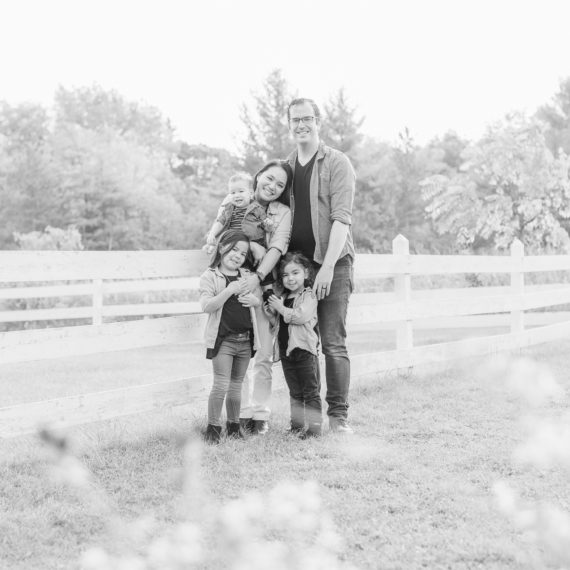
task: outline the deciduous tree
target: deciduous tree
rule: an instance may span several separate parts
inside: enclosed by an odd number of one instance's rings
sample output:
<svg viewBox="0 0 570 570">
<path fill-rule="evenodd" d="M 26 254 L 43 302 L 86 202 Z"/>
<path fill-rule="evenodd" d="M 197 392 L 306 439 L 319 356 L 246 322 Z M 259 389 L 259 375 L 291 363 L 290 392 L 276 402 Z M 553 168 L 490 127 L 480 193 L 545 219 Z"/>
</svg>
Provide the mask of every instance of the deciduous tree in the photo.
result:
<svg viewBox="0 0 570 570">
<path fill-rule="evenodd" d="M 507 250 L 515 238 L 521 239 L 528 251 L 567 251 L 570 246 L 568 223 L 570 219 L 570 162 L 567 155 L 553 156 L 546 144 L 543 126 L 535 120 L 530 120 L 520 114 L 515 114 L 492 126 L 481 140 L 465 149 L 463 153 L 464 163 L 460 170 L 452 173 L 427 177 L 422 183 L 424 197 L 428 203 L 427 211 L 441 234 L 451 234 L 460 248 Z"/>
</svg>

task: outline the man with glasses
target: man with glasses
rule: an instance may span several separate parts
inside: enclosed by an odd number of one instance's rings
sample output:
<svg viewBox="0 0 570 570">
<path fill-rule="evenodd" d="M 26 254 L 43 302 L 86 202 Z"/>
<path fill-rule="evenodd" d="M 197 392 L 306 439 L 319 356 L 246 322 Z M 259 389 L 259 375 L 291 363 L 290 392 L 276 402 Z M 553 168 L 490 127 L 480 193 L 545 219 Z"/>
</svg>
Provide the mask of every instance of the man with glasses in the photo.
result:
<svg viewBox="0 0 570 570">
<path fill-rule="evenodd" d="M 353 264 L 355 253 L 351 228 L 355 183 L 354 169 L 345 154 L 324 144 L 320 139 L 319 132 L 321 118 L 319 109 L 312 99 L 300 98 L 292 101 L 286 111 L 290 132 L 296 144 L 296 150 L 287 158 L 294 172 L 293 186 L 289 198 L 292 215 L 292 229 L 289 251 L 300 251 L 313 261 L 315 276 L 313 288 L 318 300 L 318 318 L 322 348 L 325 358 L 327 391 L 326 396 L 330 430 L 342 433 L 353 433 L 347 421 L 350 378 L 350 362 L 346 346 L 346 320 L 349 297 L 353 289 Z"/>
</svg>

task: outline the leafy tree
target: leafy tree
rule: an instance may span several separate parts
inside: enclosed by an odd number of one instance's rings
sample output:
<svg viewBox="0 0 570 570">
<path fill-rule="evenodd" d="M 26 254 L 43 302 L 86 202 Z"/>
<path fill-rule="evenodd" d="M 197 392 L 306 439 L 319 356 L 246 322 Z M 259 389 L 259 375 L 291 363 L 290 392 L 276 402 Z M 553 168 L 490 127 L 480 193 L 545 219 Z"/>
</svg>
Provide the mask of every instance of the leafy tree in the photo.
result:
<svg viewBox="0 0 570 570">
<path fill-rule="evenodd" d="M 439 233 L 453 236 L 459 248 L 507 250 L 515 238 L 521 239 L 529 251 L 553 251 L 568 250 L 570 243 L 568 224 L 570 217 L 570 161 L 565 153 L 555 158 L 547 147 L 543 126 L 535 120 L 529 120 L 521 114 L 516 114 L 489 128 L 485 136 L 477 143 L 466 148 L 463 154 L 464 164 L 459 171 L 427 177 L 422 183 L 424 197 L 428 203 L 427 212 L 434 222 Z"/>
<path fill-rule="evenodd" d="M 386 253 L 391 250 L 391 240 L 396 236 L 395 221 L 395 200 L 398 193 L 397 178 L 397 168 L 393 155 L 393 150 L 388 144 L 377 141 L 371 138 L 366 138 L 360 147 L 357 158 L 359 166 L 357 173 L 357 183 L 353 213 L 353 228 L 356 250 L 362 252 L 371 252 Z"/>
<path fill-rule="evenodd" d="M 72 90 L 59 89 L 56 95 L 56 117 L 54 139 L 59 171 L 64 175 L 56 196 L 61 204 L 59 225 L 74 223 L 81 231 L 87 249 L 152 249 L 197 246 L 198 236 L 194 234 L 191 218 L 184 214 L 183 203 L 187 193 L 184 178 L 172 166 L 180 145 L 173 142 L 171 125 L 155 108 L 128 101 L 113 91 L 105 91 L 97 86 Z M 201 218 L 198 212 L 193 220 Z"/>
<path fill-rule="evenodd" d="M 559 90 L 554 96 L 551 103 L 545 105 L 539 108 L 536 114 L 537 118 L 542 121 L 547 125 L 545 133 L 546 144 L 555 157 L 561 151 L 570 155 L 570 77 L 560 82 Z"/>
<path fill-rule="evenodd" d="M 92 86 L 69 89 L 61 87 L 56 91 L 54 104 L 56 121 L 66 124 L 75 124 L 87 130 L 98 131 L 113 130 L 123 137 L 129 138 L 138 144 L 152 149 L 165 148 L 172 142 L 173 134 L 173 129 L 169 121 L 163 117 L 158 109 L 152 106 L 124 99 L 120 94 L 113 90 L 105 90 L 96 84 Z"/>
<path fill-rule="evenodd" d="M 16 231 L 31 231 L 43 229 L 50 223 L 53 214 L 57 208 L 52 199 L 53 191 L 58 183 L 58 176 L 53 167 L 50 126 L 47 111 L 38 105 L 25 104 L 12 106 L 2 101 L 0 105 L 0 201 L 2 205 L 0 219 L 0 248 L 13 247 L 12 234 Z"/>
<path fill-rule="evenodd" d="M 449 248 L 448 240 L 439 238 L 424 211 L 424 202 L 421 195 L 420 181 L 429 174 L 439 171 L 443 168 L 440 155 L 432 149 L 424 149 L 416 145 L 407 130 L 400 137 L 400 144 L 396 147 L 368 138 L 361 145 L 357 156 L 358 164 L 353 226 L 357 250 L 381 253 L 386 253 L 392 250 L 392 240 L 401 232 L 410 242 L 410 249 L 417 252 L 434 251 L 443 251 Z"/>
<path fill-rule="evenodd" d="M 462 153 L 470 142 L 461 138 L 458 134 L 453 131 L 447 131 L 441 138 L 437 137 L 428 143 L 427 148 L 432 150 L 439 155 L 441 163 L 441 172 L 445 171 L 449 172 L 456 171 L 460 168 L 463 163 Z"/>
<path fill-rule="evenodd" d="M 347 99 L 344 88 L 340 88 L 325 104 L 324 109 L 325 112 L 321 126 L 320 133 L 322 139 L 332 147 L 342 151 L 349 156 L 354 163 L 356 158 L 357 148 L 363 137 L 359 130 L 364 121 L 364 117 L 357 118 L 356 113 L 356 108 L 350 106 Z"/>
<path fill-rule="evenodd" d="M 58 159 L 58 170 L 64 174 L 62 183 L 58 190 L 61 220 L 75 225 L 80 229 L 87 249 L 165 249 L 184 246 L 184 235 L 187 231 L 182 209 L 175 196 L 180 193 L 183 183 L 173 174 L 166 154 L 157 152 L 120 135 L 116 130 L 110 128 L 94 131 L 75 124 L 60 124 L 54 136 Z"/>
<path fill-rule="evenodd" d="M 253 174 L 270 158 L 285 158 L 290 152 L 292 147 L 289 135 L 286 113 L 287 106 L 294 97 L 280 69 L 274 69 L 263 82 L 263 91 L 253 94 L 253 105 L 242 104 L 241 109 L 241 118 L 246 130 L 246 137 L 243 143 L 242 163 L 244 169 Z"/>
<path fill-rule="evenodd" d="M 175 198 L 181 206 L 185 216 L 192 220 L 192 226 L 191 247 L 201 247 L 204 242 L 204 236 L 212 224 L 220 204 L 227 193 L 229 176 L 242 169 L 238 159 L 225 149 L 215 148 L 204 145 L 192 145 L 181 142 L 177 154 L 171 165 L 174 172 L 183 179 L 183 185 Z"/>
</svg>

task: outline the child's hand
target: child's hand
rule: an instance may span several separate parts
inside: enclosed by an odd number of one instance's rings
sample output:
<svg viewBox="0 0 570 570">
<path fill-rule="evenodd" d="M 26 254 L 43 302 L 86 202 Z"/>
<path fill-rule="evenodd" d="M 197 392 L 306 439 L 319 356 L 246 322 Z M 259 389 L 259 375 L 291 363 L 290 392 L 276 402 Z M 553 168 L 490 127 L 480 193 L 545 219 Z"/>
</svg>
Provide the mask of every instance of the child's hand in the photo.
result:
<svg viewBox="0 0 570 570">
<path fill-rule="evenodd" d="M 240 294 L 244 294 L 250 292 L 254 291 L 253 290 L 249 281 L 249 278 L 244 276 L 244 277 L 239 277 L 238 282 L 240 286 Z"/>
<path fill-rule="evenodd" d="M 273 317 L 276 315 L 276 311 L 271 308 L 268 303 L 269 302 L 265 302 L 262 306 L 264 313 L 269 316 Z"/>
<path fill-rule="evenodd" d="M 248 307 L 255 307 L 260 305 L 260 301 L 258 297 L 251 293 L 246 293 L 238 296 L 238 300 L 243 306 Z"/>
<path fill-rule="evenodd" d="M 242 285 L 239 280 L 235 280 L 237 281 L 232 281 L 227 287 L 227 288 L 232 294 L 233 295 L 238 295 L 242 294 Z"/>
<path fill-rule="evenodd" d="M 217 242 L 216 237 L 212 232 L 208 232 L 207 236 L 206 237 L 206 244 L 209 246 L 215 246 Z"/>
<path fill-rule="evenodd" d="M 267 303 L 270 309 L 280 314 L 283 314 L 284 310 L 284 304 L 282 300 L 278 297 L 275 295 L 271 295 L 268 300 Z"/>
<path fill-rule="evenodd" d="M 202 249 L 206 254 L 211 255 L 214 253 L 215 249 L 215 245 L 211 245 L 207 243 L 202 248 Z"/>
</svg>

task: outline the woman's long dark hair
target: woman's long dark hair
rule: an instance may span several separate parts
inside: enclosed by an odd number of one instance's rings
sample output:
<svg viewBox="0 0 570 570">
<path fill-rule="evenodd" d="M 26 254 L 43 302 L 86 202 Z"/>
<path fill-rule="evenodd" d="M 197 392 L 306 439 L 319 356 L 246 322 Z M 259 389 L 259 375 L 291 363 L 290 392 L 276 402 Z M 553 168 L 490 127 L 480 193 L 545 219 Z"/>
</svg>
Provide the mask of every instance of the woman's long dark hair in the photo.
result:
<svg viewBox="0 0 570 570">
<path fill-rule="evenodd" d="M 290 205 L 290 191 L 293 181 L 293 170 L 287 161 L 276 159 L 272 159 L 265 164 L 255 175 L 253 179 L 253 191 L 256 192 L 258 179 L 260 175 L 270 168 L 276 166 L 281 168 L 285 171 L 287 178 L 286 184 L 284 189 L 280 196 L 274 201 L 278 201 L 288 206 Z"/>
<path fill-rule="evenodd" d="M 222 256 L 233 248 L 235 244 L 241 241 L 247 242 L 249 247 L 250 242 L 250 238 L 243 232 L 239 230 L 228 230 L 221 234 L 214 253 L 211 259 L 209 267 L 213 269 L 219 265 L 221 260 Z M 244 265 L 253 263 L 252 262 L 251 250 L 249 248 Z"/>
</svg>

